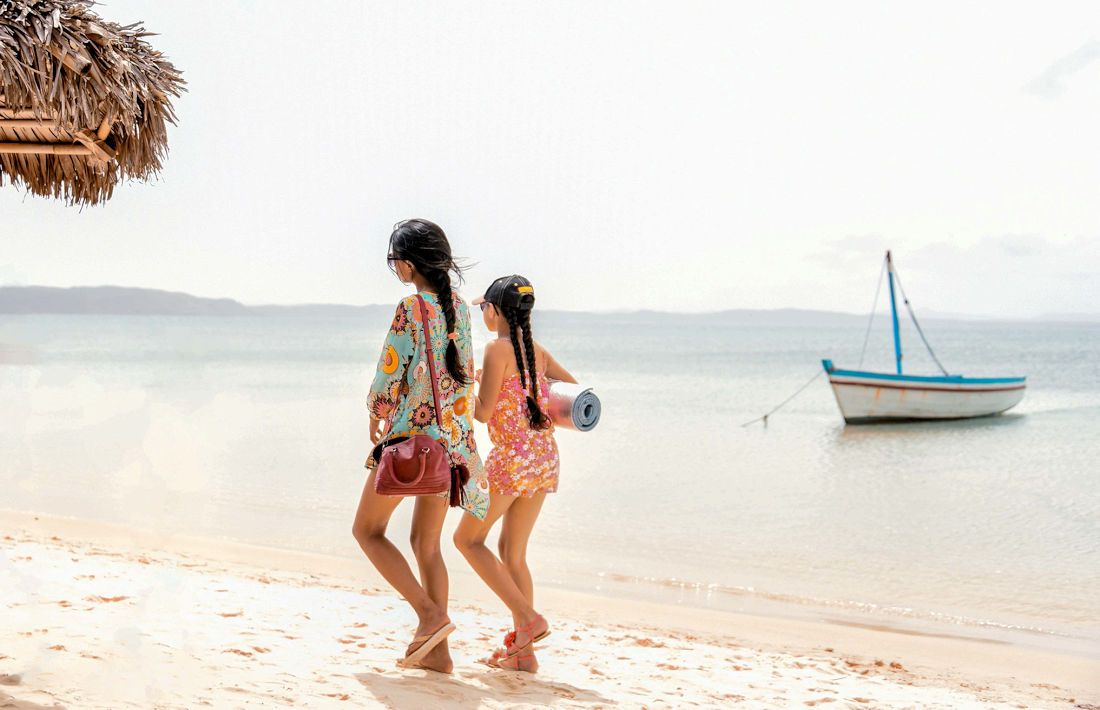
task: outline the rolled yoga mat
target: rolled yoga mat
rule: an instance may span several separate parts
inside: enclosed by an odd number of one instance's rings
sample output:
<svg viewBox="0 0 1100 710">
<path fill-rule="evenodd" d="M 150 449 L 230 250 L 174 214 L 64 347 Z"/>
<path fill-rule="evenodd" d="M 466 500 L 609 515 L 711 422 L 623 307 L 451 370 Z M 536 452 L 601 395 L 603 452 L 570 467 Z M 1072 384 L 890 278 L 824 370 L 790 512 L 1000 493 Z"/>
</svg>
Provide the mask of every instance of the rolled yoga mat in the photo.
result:
<svg viewBox="0 0 1100 710">
<path fill-rule="evenodd" d="M 550 414 L 556 426 L 584 432 L 593 429 L 598 423 L 601 412 L 601 402 L 592 389 L 581 385 L 557 381 L 552 381 L 550 387 Z"/>
</svg>

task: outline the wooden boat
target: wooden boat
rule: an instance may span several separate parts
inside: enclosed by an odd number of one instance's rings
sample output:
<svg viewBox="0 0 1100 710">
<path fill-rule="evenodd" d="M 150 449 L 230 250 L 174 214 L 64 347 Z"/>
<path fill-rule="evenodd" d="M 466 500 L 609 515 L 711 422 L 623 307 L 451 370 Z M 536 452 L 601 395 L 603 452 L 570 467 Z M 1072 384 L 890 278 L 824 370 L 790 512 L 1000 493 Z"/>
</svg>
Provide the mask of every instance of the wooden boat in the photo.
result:
<svg viewBox="0 0 1100 710">
<path fill-rule="evenodd" d="M 845 422 L 850 424 L 892 421 L 962 419 L 1000 414 L 1019 403 L 1025 394 L 1026 377 L 968 377 L 947 374 L 929 346 L 929 352 L 943 373 L 938 376 L 907 375 L 902 373 L 902 354 L 894 283 L 900 289 L 890 252 L 886 251 L 885 264 L 889 285 L 897 373 L 887 373 L 840 369 L 826 358 L 822 362 Z M 910 314 L 922 339 L 928 345 L 910 307 Z"/>
</svg>

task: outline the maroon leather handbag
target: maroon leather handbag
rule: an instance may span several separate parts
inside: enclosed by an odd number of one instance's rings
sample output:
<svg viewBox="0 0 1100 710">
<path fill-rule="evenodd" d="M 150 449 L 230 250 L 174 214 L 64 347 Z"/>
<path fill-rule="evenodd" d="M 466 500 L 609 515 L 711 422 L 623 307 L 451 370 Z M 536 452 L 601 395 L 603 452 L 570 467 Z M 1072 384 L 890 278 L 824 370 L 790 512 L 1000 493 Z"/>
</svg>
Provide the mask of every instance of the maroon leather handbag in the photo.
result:
<svg viewBox="0 0 1100 710">
<path fill-rule="evenodd" d="M 380 445 L 381 453 L 374 458 L 377 462 L 374 489 L 379 495 L 398 496 L 421 496 L 436 495 L 448 490 L 452 484 L 452 472 L 447 449 L 437 440 L 425 434 L 415 434 L 408 437 L 397 437 Z M 431 376 L 436 422 L 442 427 L 437 378 L 434 363 L 432 344 L 425 301 L 417 294 L 429 371 Z"/>
</svg>

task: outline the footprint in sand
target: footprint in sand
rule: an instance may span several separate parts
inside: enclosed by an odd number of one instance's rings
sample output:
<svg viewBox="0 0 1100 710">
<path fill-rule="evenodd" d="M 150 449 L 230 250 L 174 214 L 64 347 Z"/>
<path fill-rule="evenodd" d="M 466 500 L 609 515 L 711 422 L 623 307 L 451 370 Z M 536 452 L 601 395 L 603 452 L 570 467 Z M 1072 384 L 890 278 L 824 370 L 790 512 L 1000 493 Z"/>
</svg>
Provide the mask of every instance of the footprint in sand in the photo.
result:
<svg viewBox="0 0 1100 710">
<path fill-rule="evenodd" d="M 0 685 L 11 686 L 16 686 L 21 684 L 21 675 L 17 674 L 0 674 Z"/>
</svg>

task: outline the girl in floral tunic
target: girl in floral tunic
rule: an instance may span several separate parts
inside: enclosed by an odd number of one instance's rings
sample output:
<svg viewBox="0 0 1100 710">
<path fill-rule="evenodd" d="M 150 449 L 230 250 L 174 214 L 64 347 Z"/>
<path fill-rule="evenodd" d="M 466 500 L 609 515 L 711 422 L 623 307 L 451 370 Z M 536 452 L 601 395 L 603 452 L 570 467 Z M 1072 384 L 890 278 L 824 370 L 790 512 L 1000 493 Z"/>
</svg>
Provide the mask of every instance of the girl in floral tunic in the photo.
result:
<svg viewBox="0 0 1100 710">
<path fill-rule="evenodd" d="M 547 493 L 557 491 L 559 460 L 549 409 L 549 378 L 574 383 L 575 379 L 531 336 L 530 313 L 534 303 L 534 290 L 528 280 L 516 274 L 495 280 L 483 297 L 473 302 L 481 307 L 485 325 L 499 337 L 487 344 L 474 414 L 479 421 L 487 422 L 494 447 L 485 465 L 491 498 L 485 519 L 464 516 L 455 533 L 454 542 L 475 570 L 510 609 L 515 629 L 505 636 L 503 648 L 481 661 L 493 667 L 534 672 L 538 666 L 533 644 L 549 634 L 549 623 L 533 608 L 533 584 L 526 560 L 527 543 Z M 490 530 L 499 518 L 503 520 L 499 541 L 500 559 L 484 544 Z"/>
<path fill-rule="evenodd" d="M 465 467 L 470 475 L 457 499 L 470 517 L 484 518 L 488 508 L 488 485 L 473 437 L 474 377 L 469 309 L 451 287 L 450 273 L 458 273 L 447 238 L 438 226 L 425 220 L 409 220 L 398 224 L 390 238 L 389 263 L 402 282 L 413 284 L 427 307 L 427 324 L 422 322 L 416 294 L 405 298 L 398 305 L 383 347 L 369 397 L 371 443 L 377 445 L 396 436 L 426 434 L 444 444 L 452 465 Z M 374 566 L 415 610 L 420 624 L 399 666 L 423 668 L 448 673 L 453 669 L 445 637 L 455 629 L 447 614 L 448 576 L 438 543 L 451 492 L 415 498 L 411 539 L 420 574 L 419 582 L 402 554 L 385 535 L 390 515 L 403 498 L 381 495 L 374 490 L 376 471 L 370 471 L 353 524 L 353 534 Z M 441 421 L 437 423 L 423 327 L 430 331 L 439 390 Z M 367 468 L 375 468 L 375 452 L 367 460 Z"/>
</svg>

